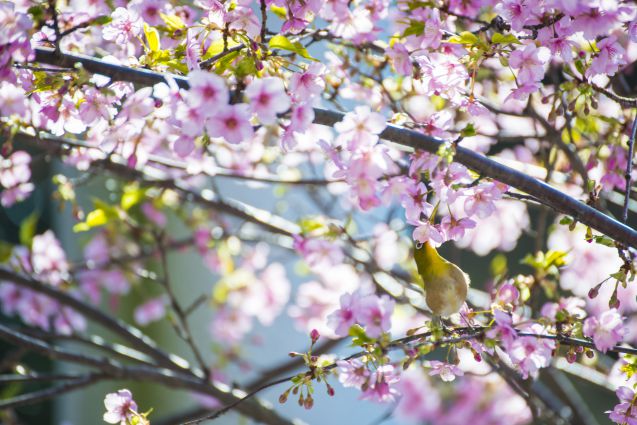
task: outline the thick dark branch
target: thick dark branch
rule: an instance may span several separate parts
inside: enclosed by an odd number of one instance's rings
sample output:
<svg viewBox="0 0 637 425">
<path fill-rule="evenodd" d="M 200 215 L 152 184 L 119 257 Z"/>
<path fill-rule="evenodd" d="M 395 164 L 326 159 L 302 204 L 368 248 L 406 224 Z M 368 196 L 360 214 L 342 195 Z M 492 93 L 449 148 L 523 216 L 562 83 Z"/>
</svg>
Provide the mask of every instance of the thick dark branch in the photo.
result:
<svg viewBox="0 0 637 425">
<path fill-rule="evenodd" d="M 98 358 L 82 354 L 75 353 L 52 345 L 14 330 L 0 323 L 0 338 L 15 345 L 43 355 L 53 359 L 61 360 L 89 366 L 96 368 L 103 379 L 124 379 L 156 382 L 172 388 L 180 388 L 213 396 L 223 403 L 228 405 L 236 403 L 240 398 L 230 389 L 225 390 L 192 375 L 188 373 L 148 365 L 126 366 L 107 358 Z M 273 425 L 292 425 L 292 423 L 256 400 L 252 400 L 248 403 L 241 403 L 238 409 L 242 414 L 256 421 Z"/>
<path fill-rule="evenodd" d="M 188 369 L 188 364 L 182 359 L 165 353 L 157 347 L 153 341 L 136 328 L 130 326 L 123 322 L 108 315 L 91 305 L 51 286 L 5 269 L 0 268 L 0 280 L 9 281 L 19 286 L 27 288 L 48 296 L 73 309 L 87 318 L 96 322 L 115 333 L 136 349 L 148 355 L 163 366 L 171 368 L 179 367 Z"/>
<path fill-rule="evenodd" d="M 507 184 L 533 196 L 560 213 L 566 214 L 581 222 L 627 246 L 637 248 L 637 231 L 623 224 L 587 205 L 542 182 L 519 171 L 506 166 L 466 148 L 458 147 L 454 160 L 474 170 L 480 174 Z M 97 59 L 81 55 L 72 55 L 68 54 L 56 55 L 52 49 L 36 48 L 36 61 L 69 68 L 79 61 L 88 71 L 105 75 L 119 81 L 128 81 L 148 85 L 167 81 L 166 75 L 146 70 L 131 68 L 107 63 Z M 444 141 L 412 130 L 389 124 L 380 136 L 383 139 L 419 150 L 436 153 Z M 343 113 L 315 108 L 315 123 L 330 126 L 343 119 Z M 173 76 L 174 81 L 181 87 L 188 88 L 187 77 Z"/>
</svg>

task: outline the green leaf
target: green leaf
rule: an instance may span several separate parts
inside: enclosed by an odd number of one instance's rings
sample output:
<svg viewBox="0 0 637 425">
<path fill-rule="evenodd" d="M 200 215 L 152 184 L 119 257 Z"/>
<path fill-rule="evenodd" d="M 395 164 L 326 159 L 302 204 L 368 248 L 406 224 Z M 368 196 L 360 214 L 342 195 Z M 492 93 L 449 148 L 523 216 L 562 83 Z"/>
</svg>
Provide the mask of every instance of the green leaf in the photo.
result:
<svg viewBox="0 0 637 425">
<path fill-rule="evenodd" d="M 87 231 L 92 228 L 102 226 L 108 222 L 108 217 L 106 212 L 102 208 L 97 208 L 87 214 L 86 221 L 77 224 L 73 226 L 73 231 L 77 233 Z"/>
<path fill-rule="evenodd" d="M 615 241 L 607 236 L 595 236 L 594 239 L 597 244 L 603 245 L 609 247 L 615 247 Z"/>
<path fill-rule="evenodd" d="M 32 241 L 35 234 L 37 230 L 37 226 L 39 218 L 39 214 L 36 210 L 25 219 L 21 222 L 19 232 L 19 238 L 21 245 L 27 246 L 27 247 L 31 246 Z"/>
<path fill-rule="evenodd" d="M 452 37 L 447 41 L 450 43 L 472 46 L 479 43 L 479 38 L 474 34 L 468 31 L 464 31 L 458 35 Z"/>
<path fill-rule="evenodd" d="M 490 267 L 492 276 L 500 276 L 506 273 L 507 267 L 507 259 L 505 255 L 501 254 L 498 254 L 492 259 Z"/>
<path fill-rule="evenodd" d="M 11 257 L 13 247 L 14 246 L 9 243 L 5 241 L 0 241 L 0 263 L 4 263 L 8 261 Z"/>
<path fill-rule="evenodd" d="M 476 135 L 476 131 L 474 126 L 473 123 L 469 122 L 461 132 L 461 136 L 464 137 L 471 137 Z"/>
<path fill-rule="evenodd" d="M 358 324 L 355 324 L 350 327 L 349 331 L 349 335 L 352 336 L 352 344 L 355 346 L 360 346 L 364 344 L 372 342 L 373 340 L 367 336 L 364 329 Z"/>
<path fill-rule="evenodd" d="M 409 25 L 404 31 L 401 37 L 407 37 L 413 35 L 420 35 L 424 34 L 425 26 L 424 22 L 415 20 L 410 20 Z"/>
<path fill-rule="evenodd" d="M 124 192 L 121 198 L 120 203 L 121 208 L 127 211 L 132 207 L 142 201 L 145 197 L 146 189 L 141 189 L 136 185 L 128 185 L 124 187 L 123 192 Z"/>
<path fill-rule="evenodd" d="M 287 8 L 277 6 L 273 4 L 270 6 L 270 10 L 278 17 L 283 20 L 287 20 Z"/>
<path fill-rule="evenodd" d="M 92 20 L 92 24 L 99 25 L 104 25 L 109 23 L 112 21 L 112 17 L 108 15 L 103 15 L 96 17 Z"/>
<path fill-rule="evenodd" d="M 270 49 L 279 49 L 293 52 L 307 59 L 317 61 L 309 53 L 305 48 L 300 42 L 292 42 L 286 37 L 282 35 L 277 35 L 271 38 L 268 45 Z"/>
<path fill-rule="evenodd" d="M 256 75 L 257 71 L 255 63 L 254 58 L 250 56 L 244 56 L 237 64 L 234 73 L 239 78 L 243 78 L 250 75 Z"/>
<path fill-rule="evenodd" d="M 491 42 L 495 44 L 521 44 L 520 40 L 512 34 L 506 34 L 506 35 L 499 33 L 494 33 L 491 38 Z"/>
<path fill-rule="evenodd" d="M 229 53 L 224 56 L 215 63 L 215 69 L 220 73 L 221 73 L 230 67 L 232 63 L 240 54 L 240 52 L 236 51 Z"/>
<path fill-rule="evenodd" d="M 160 40 L 158 31 L 154 28 L 144 23 L 144 31 L 148 44 L 150 51 L 155 52 L 160 51 Z"/>
<path fill-rule="evenodd" d="M 186 26 L 182 19 L 178 16 L 173 14 L 174 15 L 168 15 L 160 12 L 160 16 L 165 23 L 169 30 L 172 31 L 181 30 L 185 28 Z"/>
<path fill-rule="evenodd" d="M 564 225 L 570 225 L 574 221 L 571 217 L 567 216 L 565 216 L 560 219 L 559 224 Z"/>
<path fill-rule="evenodd" d="M 27 12 L 32 16 L 35 21 L 39 21 L 43 19 L 44 17 L 44 10 L 42 6 L 37 5 L 29 8 Z"/>
</svg>

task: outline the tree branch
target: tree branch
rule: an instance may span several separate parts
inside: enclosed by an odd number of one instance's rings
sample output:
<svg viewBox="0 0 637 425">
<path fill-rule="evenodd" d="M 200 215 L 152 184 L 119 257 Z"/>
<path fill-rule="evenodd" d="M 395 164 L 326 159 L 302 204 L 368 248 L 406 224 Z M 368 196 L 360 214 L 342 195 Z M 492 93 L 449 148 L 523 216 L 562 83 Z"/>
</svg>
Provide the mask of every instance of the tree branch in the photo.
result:
<svg viewBox="0 0 637 425">
<path fill-rule="evenodd" d="M 41 354 L 50 358 L 88 365 L 99 370 L 104 379 L 120 379 L 145 380 L 159 383 L 174 388 L 180 388 L 209 395 L 214 397 L 224 404 L 232 404 L 241 399 L 230 389 L 224 389 L 202 380 L 188 373 L 149 365 L 125 366 L 108 358 L 101 359 L 86 355 L 76 353 L 57 347 L 14 330 L 0 323 L 0 338 L 16 345 Z M 242 404 L 238 408 L 240 413 L 256 421 L 274 425 L 293 425 L 293 423 L 282 417 L 277 413 L 256 400 L 251 400 L 249 404 Z"/>
<path fill-rule="evenodd" d="M 628 144 L 628 148 L 627 163 L 625 177 L 626 185 L 624 202 L 622 214 L 622 219 L 623 223 L 627 223 L 630 196 L 632 183 L 632 172 L 634 151 L 634 147 L 635 139 L 637 132 L 637 113 L 634 119 Z"/>
<path fill-rule="evenodd" d="M 0 268 L 0 280 L 9 281 L 19 286 L 30 289 L 48 296 L 75 310 L 79 313 L 112 331 L 130 344 L 136 349 L 148 355 L 163 366 L 173 369 L 177 367 L 187 371 L 188 363 L 184 360 L 172 355 L 166 353 L 159 349 L 153 341 L 136 328 L 132 327 L 127 324 L 104 313 L 95 307 L 56 288 L 33 279 L 26 277 L 5 269 Z"/>
<path fill-rule="evenodd" d="M 57 397 L 63 394 L 75 391 L 85 387 L 96 383 L 101 380 L 105 379 L 105 376 L 101 374 L 88 374 L 88 375 L 78 378 L 44 389 L 19 395 L 8 399 L 0 400 L 0 410 L 14 408 L 37 403 L 53 398 Z"/>
<path fill-rule="evenodd" d="M 581 222 L 627 246 L 637 248 L 637 231 L 623 224 L 587 205 L 536 179 L 466 148 L 458 147 L 454 159 L 484 176 L 497 180 L 540 199 L 547 205 L 559 212 L 566 214 Z M 79 61 L 88 71 L 108 76 L 113 80 L 126 81 L 148 85 L 164 82 L 171 78 L 182 88 L 188 88 L 188 81 L 186 77 L 176 76 L 111 64 L 94 58 L 81 55 L 64 54 L 56 55 L 53 49 L 36 48 L 36 61 L 69 68 Z M 380 135 L 381 138 L 404 146 L 436 154 L 445 141 L 418 132 L 390 124 Z M 344 114 L 338 112 L 315 108 L 315 123 L 330 126 L 343 119 Z"/>
</svg>

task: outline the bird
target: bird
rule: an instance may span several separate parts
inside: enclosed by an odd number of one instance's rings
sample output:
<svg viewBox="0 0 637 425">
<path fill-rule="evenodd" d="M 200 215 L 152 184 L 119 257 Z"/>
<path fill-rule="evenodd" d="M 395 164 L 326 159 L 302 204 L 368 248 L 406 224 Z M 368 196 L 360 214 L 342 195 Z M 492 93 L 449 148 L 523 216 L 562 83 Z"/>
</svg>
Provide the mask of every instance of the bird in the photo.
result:
<svg viewBox="0 0 637 425">
<path fill-rule="evenodd" d="M 425 302 L 435 316 L 446 317 L 458 312 L 466 300 L 470 278 L 460 267 L 442 257 L 431 243 L 427 242 L 415 245 L 414 257 L 419 275 L 422 279 L 425 292 Z"/>
</svg>

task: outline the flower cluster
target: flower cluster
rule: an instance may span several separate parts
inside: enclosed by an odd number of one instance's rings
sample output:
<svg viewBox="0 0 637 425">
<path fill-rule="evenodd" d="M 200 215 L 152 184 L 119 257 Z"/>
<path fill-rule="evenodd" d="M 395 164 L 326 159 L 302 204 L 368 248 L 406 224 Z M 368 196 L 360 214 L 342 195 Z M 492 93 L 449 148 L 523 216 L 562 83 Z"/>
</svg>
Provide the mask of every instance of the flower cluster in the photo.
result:
<svg viewBox="0 0 637 425">
<path fill-rule="evenodd" d="M 33 22 L 28 14 L 18 11 L 14 2 L 8 1 L 2 1 L 0 4 L 0 24 L 3 28 L 2 34 L 0 34 L 0 81 L 8 81 L 12 83 L 16 81 L 15 75 L 11 68 L 13 62 L 24 62 L 33 58 L 33 53 L 29 37 L 29 33 L 33 26 Z"/>
<path fill-rule="evenodd" d="M 31 171 L 29 165 L 31 161 L 31 157 L 26 151 L 16 151 L 7 158 L 0 160 L 0 187 L 4 188 L 0 195 L 0 202 L 4 207 L 8 207 L 16 203 L 24 200 L 31 194 L 34 189 L 33 183 L 29 182 L 31 175 Z"/>
<path fill-rule="evenodd" d="M 356 324 L 363 326 L 367 335 L 373 338 L 377 338 L 391 329 L 391 317 L 394 307 L 394 301 L 386 295 L 379 297 L 373 294 L 366 294 L 359 291 L 352 293 L 347 293 L 341 296 L 340 301 L 340 308 L 328 316 L 328 324 L 334 331 L 336 335 L 343 336 L 348 335 L 351 327 Z"/>
<path fill-rule="evenodd" d="M 3 281 L 0 285 L 0 307 L 6 316 L 18 315 L 25 324 L 61 334 L 67 335 L 86 329 L 86 320 L 82 315 L 58 301 L 37 291 L 21 287 L 11 282 Z M 68 277 L 68 265 L 65 254 L 56 238 L 50 230 L 41 235 L 37 235 L 33 239 L 31 249 L 21 246 L 14 247 L 7 263 L 11 268 L 21 273 L 33 276 L 46 284 L 59 287 Z M 70 290 L 69 295 L 81 298 L 81 294 L 74 290 Z"/>
</svg>

